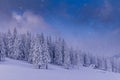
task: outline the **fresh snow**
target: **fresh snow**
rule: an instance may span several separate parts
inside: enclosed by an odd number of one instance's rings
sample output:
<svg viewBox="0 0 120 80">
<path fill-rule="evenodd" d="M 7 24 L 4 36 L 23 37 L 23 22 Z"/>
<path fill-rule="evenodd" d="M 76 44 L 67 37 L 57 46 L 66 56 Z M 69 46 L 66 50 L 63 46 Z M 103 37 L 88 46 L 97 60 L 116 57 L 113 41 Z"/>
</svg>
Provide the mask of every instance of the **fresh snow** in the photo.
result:
<svg viewBox="0 0 120 80">
<path fill-rule="evenodd" d="M 49 69 L 48 70 L 42 69 L 35 69 L 33 65 L 26 62 L 15 60 L 10 59 L 6 58 L 7 59 L 3 62 L 0 62 L 0 80 L 120 80 L 120 75 L 119 73 L 115 73 L 99 70 L 94 69 L 90 68 L 81 67 L 79 70 L 75 69 L 67 70 L 68 69 L 63 69 L 63 68 L 59 66 L 49 65 Z"/>
</svg>

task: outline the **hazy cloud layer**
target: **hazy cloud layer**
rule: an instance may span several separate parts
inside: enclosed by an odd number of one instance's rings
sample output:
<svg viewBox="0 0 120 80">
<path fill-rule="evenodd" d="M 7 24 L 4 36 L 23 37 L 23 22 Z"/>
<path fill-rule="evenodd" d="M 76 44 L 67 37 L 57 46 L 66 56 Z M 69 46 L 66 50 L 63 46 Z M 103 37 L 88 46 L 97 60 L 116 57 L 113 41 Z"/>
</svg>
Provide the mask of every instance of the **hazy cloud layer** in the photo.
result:
<svg viewBox="0 0 120 80">
<path fill-rule="evenodd" d="M 46 22 L 42 16 L 38 15 L 35 14 L 29 11 L 25 11 L 23 14 L 19 14 L 15 12 L 12 12 L 12 13 L 11 17 L 4 17 L 4 20 L 1 20 L 0 31 L 4 32 L 5 31 L 9 29 L 12 29 L 16 27 L 17 28 L 19 32 L 24 33 L 28 31 L 35 33 L 34 32 L 38 33 L 37 32 L 52 31 L 53 30 L 54 32 L 54 29 Z"/>
</svg>

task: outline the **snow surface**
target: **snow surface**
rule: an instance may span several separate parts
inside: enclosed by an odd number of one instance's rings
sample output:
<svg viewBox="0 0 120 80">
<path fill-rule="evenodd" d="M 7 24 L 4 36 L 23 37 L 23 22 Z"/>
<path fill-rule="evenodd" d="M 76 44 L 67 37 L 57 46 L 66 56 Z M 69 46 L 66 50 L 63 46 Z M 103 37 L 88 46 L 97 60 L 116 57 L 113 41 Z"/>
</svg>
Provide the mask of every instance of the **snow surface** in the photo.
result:
<svg viewBox="0 0 120 80">
<path fill-rule="evenodd" d="M 6 58 L 6 61 L 4 62 L 0 62 L 0 80 L 120 80 L 120 74 L 118 73 L 107 72 L 105 71 L 97 70 L 89 68 L 82 67 L 78 70 L 74 69 L 70 70 L 63 69 L 62 67 L 51 65 L 49 65 L 49 69 L 48 70 L 42 69 L 36 69 L 32 66 L 34 65 L 29 64 L 26 62 L 14 60 Z"/>
</svg>

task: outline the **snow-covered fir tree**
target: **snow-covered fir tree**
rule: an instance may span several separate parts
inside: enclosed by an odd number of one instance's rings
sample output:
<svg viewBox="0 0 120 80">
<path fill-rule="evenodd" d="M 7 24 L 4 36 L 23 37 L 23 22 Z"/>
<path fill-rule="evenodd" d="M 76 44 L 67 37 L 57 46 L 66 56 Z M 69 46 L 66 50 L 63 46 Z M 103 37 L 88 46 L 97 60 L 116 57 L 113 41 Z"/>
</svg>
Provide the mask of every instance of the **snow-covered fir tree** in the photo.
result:
<svg viewBox="0 0 120 80">
<path fill-rule="evenodd" d="M 20 53 L 21 53 L 20 48 L 20 42 L 21 44 L 17 31 L 15 27 L 14 31 L 13 38 L 14 43 L 13 41 L 13 52 L 11 53 L 11 57 L 14 59 L 19 59 Z"/>
<path fill-rule="evenodd" d="M 30 52 L 31 42 L 31 33 L 29 32 L 28 31 L 26 35 L 25 46 L 25 60 L 28 61 L 28 57 Z"/>
<path fill-rule="evenodd" d="M 36 42 L 35 44 L 35 40 L 34 35 L 31 39 L 31 44 L 30 42 L 31 46 L 30 44 L 30 49 L 28 57 L 28 61 L 29 63 L 33 63 L 33 55 L 34 51 L 35 47 L 34 49 Z"/>
<path fill-rule="evenodd" d="M 7 50 L 7 56 L 11 58 L 12 57 L 13 49 L 13 39 L 12 34 L 10 30 L 8 30 L 7 37 L 7 41 L 6 39 L 7 43 L 7 46 L 6 44 Z"/>
<path fill-rule="evenodd" d="M 71 64 L 70 57 L 69 49 L 67 45 L 67 44 L 63 39 L 61 45 L 62 43 L 61 47 L 62 45 L 62 60 L 63 66 L 67 69 L 69 69 L 71 66 L 70 62 Z"/>
<path fill-rule="evenodd" d="M 42 45 L 42 57 L 44 65 L 44 68 L 48 69 L 48 63 L 49 63 L 51 59 L 50 60 L 50 55 L 48 49 L 48 47 L 46 41 L 44 41 L 44 43 Z"/>
<path fill-rule="evenodd" d="M 35 40 L 35 43 L 33 53 L 33 64 L 39 69 L 43 67 L 42 52 L 42 49 L 41 51 L 42 47 L 40 44 L 40 42 L 38 36 L 37 36 Z"/>
<path fill-rule="evenodd" d="M 44 38 L 43 34 L 39 35 L 39 33 L 36 37 L 35 46 L 34 44 L 33 58 L 33 62 L 36 66 L 37 65 L 38 68 L 43 68 L 47 69 L 48 68 L 48 64 L 50 61 L 50 55 L 49 55 L 47 43 Z"/>
<path fill-rule="evenodd" d="M 62 52 L 61 39 L 59 37 L 59 39 L 55 41 L 55 59 L 54 57 L 55 64 L 60 65 L 64 64 L 63 63 L 63 57 Z"/>
<path fill-rule="evenodd" d="M 25 47 L 26 35 L 25 34 L 21 34 L 19 40 L 20 40 L 20 44 L 19 47 L 20 51 L 19 60 L 25 60 Z"/>
<path fill-rule="evenodd" d="M 71 67 L 70 54 L 69 49 L 66 44 L 67 43 L 63 42 L 63 49 L 64 47 L 63 51 L 64 49 L 63 54 L 64 54 L 63 59 L 63 64 L 66 69 L 69 69 Z"/>
<path fill-rule="evenodd" d="M 1 33 L 0 34 L 0 61 L 3 61 L 5 58 L 5 46 L 3 41 L 3 37 Z"/>
<path fill-rule="evenodd" d="M 54 57 L 55 59 L 54 50 L 55 49 L 50 35 L 48 38 L 47 36 L 47 41 L 48 51 L 50 58 L 50 63 L 54 63 Z"/>
</svg>

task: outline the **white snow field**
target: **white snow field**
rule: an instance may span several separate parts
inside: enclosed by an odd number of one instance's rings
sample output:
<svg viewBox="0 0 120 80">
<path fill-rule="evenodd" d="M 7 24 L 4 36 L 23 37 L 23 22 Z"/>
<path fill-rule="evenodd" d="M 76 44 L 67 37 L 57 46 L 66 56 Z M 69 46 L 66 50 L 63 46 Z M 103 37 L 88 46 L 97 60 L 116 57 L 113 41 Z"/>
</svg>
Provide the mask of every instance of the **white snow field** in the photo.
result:
<svg viewBox="0 0 120 80">
<path fill-rule="evenodd" d="M 60 67 L 59 66 L 49 65 L 49 69 L 48 70 L 40 69 L 35 69 L 33 66 L 33 65 L 26 63 L 26 62 L 14 60 L 6 58 L 6 61 L 2 62 L 0 62 L 0 80 L 120 80 L 120 75 L 119 73 L 115 73 L 103 71 L 94 69 L 81 67 L 79 70 L 71 69 L 73 70 L 67 70 Z"/>
</svg>

